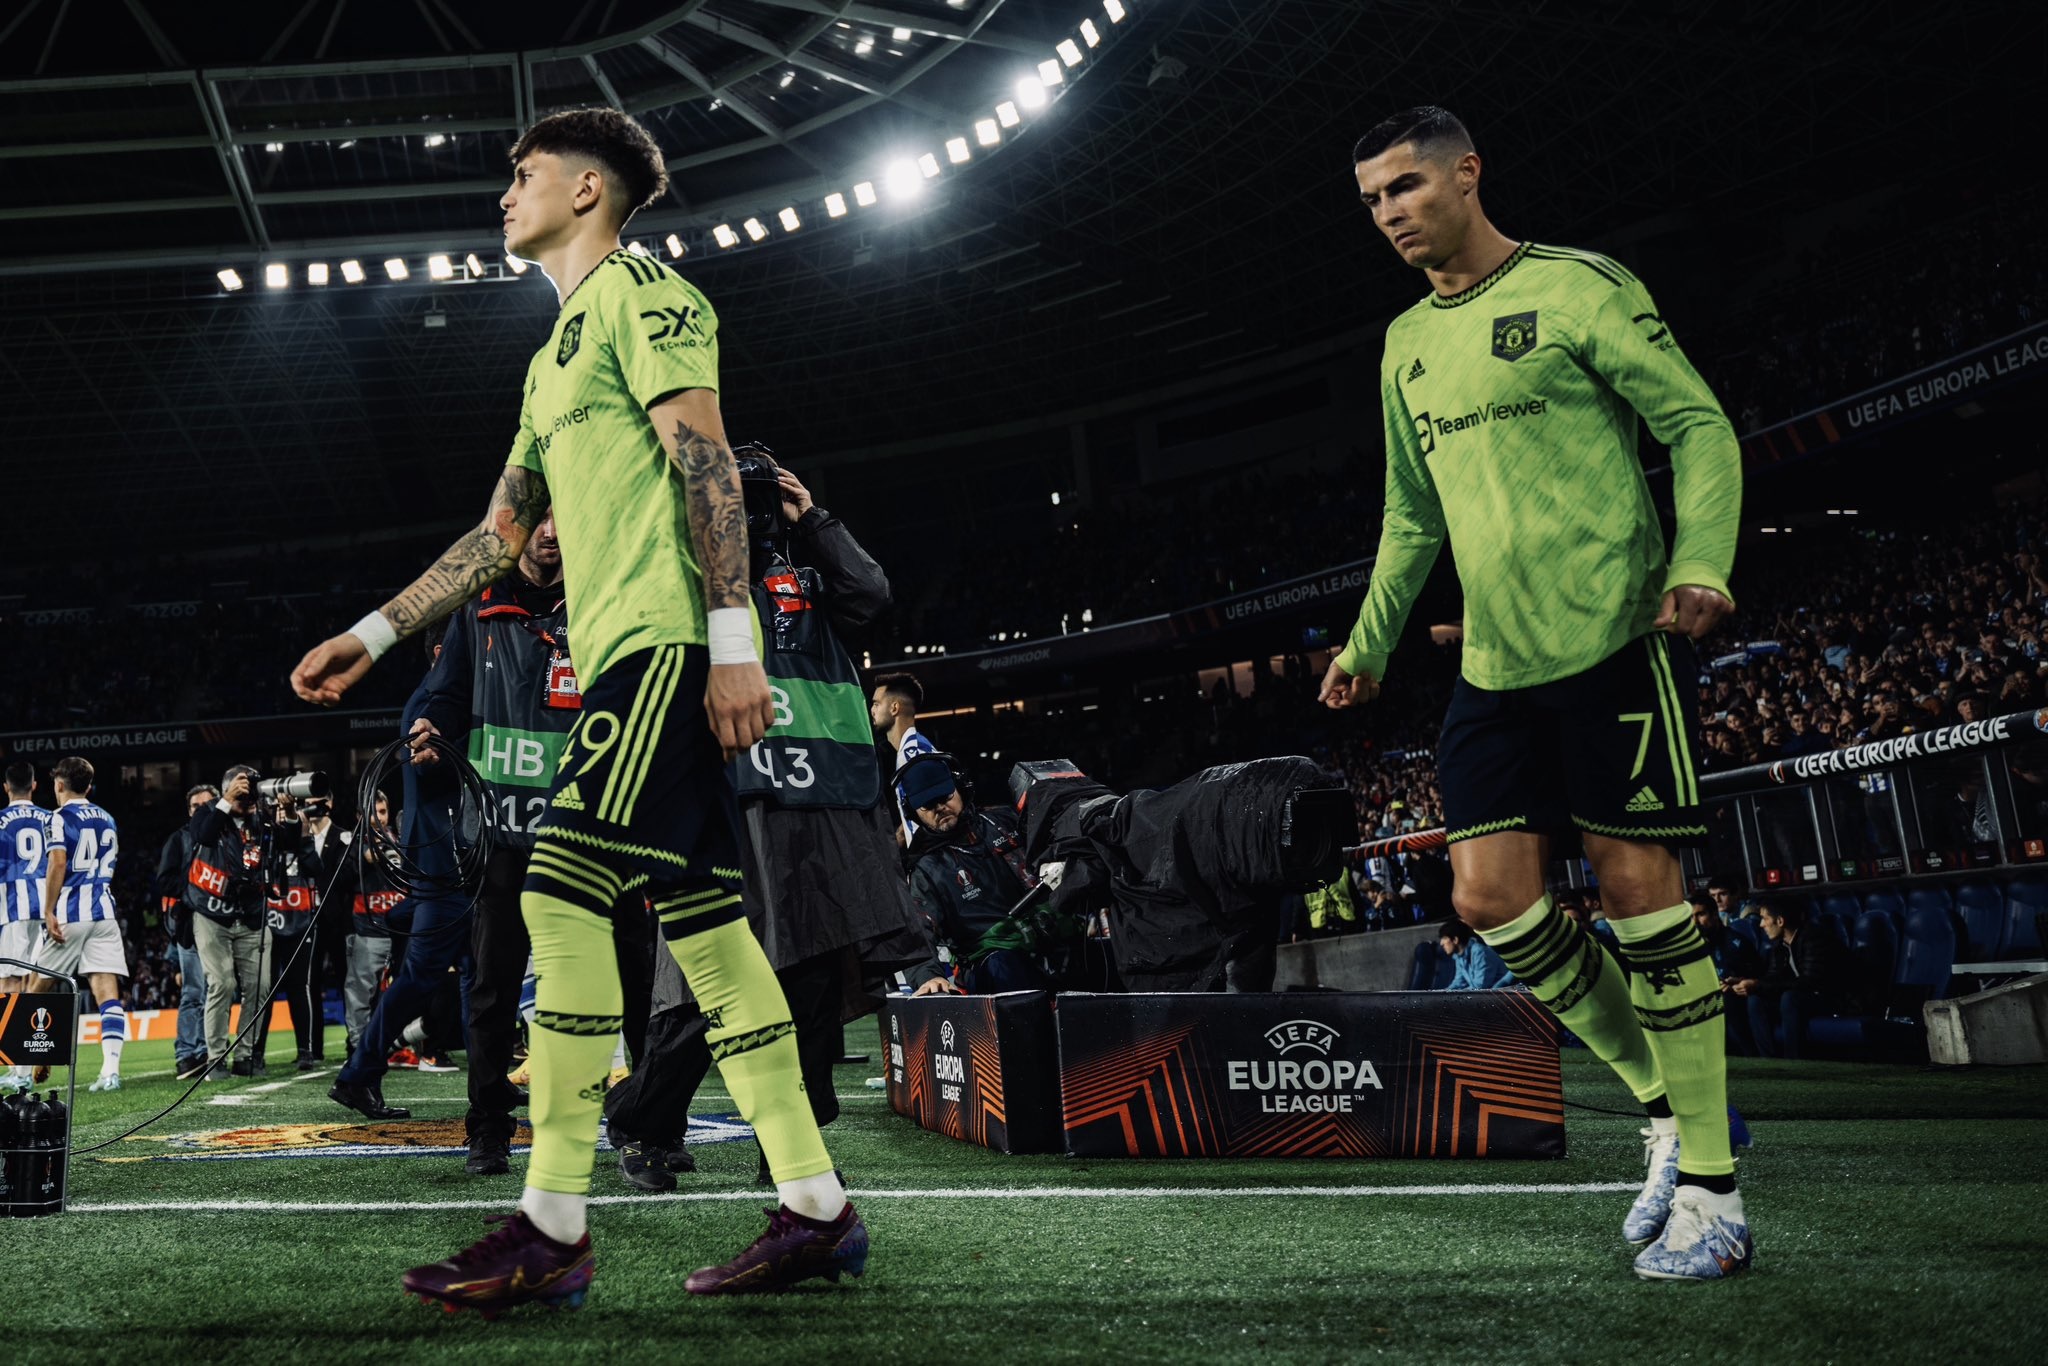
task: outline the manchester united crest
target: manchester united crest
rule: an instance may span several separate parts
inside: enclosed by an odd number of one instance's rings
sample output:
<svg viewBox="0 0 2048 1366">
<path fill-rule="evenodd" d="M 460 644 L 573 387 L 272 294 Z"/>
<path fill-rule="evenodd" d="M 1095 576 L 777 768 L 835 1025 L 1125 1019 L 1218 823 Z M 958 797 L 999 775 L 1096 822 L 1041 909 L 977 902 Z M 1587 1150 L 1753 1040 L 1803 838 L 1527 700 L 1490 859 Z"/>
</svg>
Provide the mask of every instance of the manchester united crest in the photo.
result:
<svg viewBox="0 0 2048 1366">
<path fill-rule="evenodd" d="M 579 313 L 564 325 L 557 353 L 556 360 L 559 367 L 565 367 L 578 351 L 585 317 L 585 313 Z"/>
<path fill-rule="evenodd" d="M 1510 362 L 1516 361 L 1535 347 L 1537 342 L 1537 312 L 1535 310 L 1494 318 L 1492 326 L 1492 356 Z"/>
</svg>

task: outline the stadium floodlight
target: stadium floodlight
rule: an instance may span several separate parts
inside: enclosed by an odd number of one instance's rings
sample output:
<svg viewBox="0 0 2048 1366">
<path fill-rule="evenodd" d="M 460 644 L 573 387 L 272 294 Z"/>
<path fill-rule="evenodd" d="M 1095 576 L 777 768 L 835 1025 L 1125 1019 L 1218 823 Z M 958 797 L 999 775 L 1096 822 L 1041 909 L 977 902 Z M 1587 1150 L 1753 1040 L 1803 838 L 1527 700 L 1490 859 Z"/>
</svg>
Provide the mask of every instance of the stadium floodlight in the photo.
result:
<svg viewBox="0 0 2048 1366">
<path fill-rule="evenodd" d="M 514 275 L 523 275 L 529 267 L 527 262 L 523 259 L 508 255 L 505 259 L 507 265 Z"/>
<path fill-rule="evenodd" d="M 873 52 L 874 42 L 871 37 L 863 37 L 857 41 L 854 51 L 856 56 L 866 56 Z"/>
<path fill-rule="evenodd" d="M 329 266 L 323 262 L 315 262 L 309 264 L 307 268 L 307 282 L 312 285 L 319 286 L 326 286 L 329 282 Z"/>
<path fill-rule="evenodd" d="M 856 203 L 863 207 L 872 207 L 877 201 L 877 193 L 873 182 L 864 181 L 856 184 L 853 188 Z"/>
<path fill-rule="evenodd" d="M 1018 81 L 1016 85 L 1017 102 L 1023 109 L 1034 110 L 1044 107 L 1047 101 L 1045 84 L 1038 77 L 1027 77 Z"/>
<path fill-rule="evenodd" d="M 449 256 L 442 254 L 436 254 L 429 257 L 428 268 L 430 277 L 436 281 L 452 279 L 454 273 L 453 265 Z"/>
<path fill-rule="evenodd" d="M 729 249 L 737 245 L 739 238 L 729 224 L 720 223 L 713 230 L 713 239 L 721 249 Z"/>
<path fill-rule="evenodd" d="M 1101 39 L 1100 31 L 1091 19 L 1084 19 L 1080 25 L 1080 32 L 1084 41 L 1090 49 L 1099 46 Z"/>
<path fill-rule="evenodd" d="M 778 82 L 778 89 L 783 90 L 789 89 L 795 79 L 795 74 L 794 70 L 789 70 L 784 72 Z"/>
<path fill-rule="evenodd" d="M 997 120 L 984 118 L 977 121 L 975 125 L 975 132 L 977 140 L 981 146 L 995 146 L 1001 142 L 1001 133 Z"/>
<path fill-rule="evenodd" d="M 917 168 L 926 179 L 937 177 L 941 171 L 939 163 L 935 155 L 928 152 L 919 156 L 917 160 Z"/>
<path fill-rule="evenodd" d="M 343 260 L 339 267 L 342 277 L 347 283 L 354 284 L 362 283 L 365 278 L 365 273 L 360 261 L 353 259 Z"/>
<path fill-rule="evenodd" d="M 832 192 L 826 196 L 824 203 L 829 217 L 835 219 L 843 217 L 848 213 L 848 207 L 844 195 L 838 192 Z"/>
<path fill-rule="evenodd" d="M 388 278 L 394 281 L 402 281 L 408 278 L 409 272 L 405 261 L 401 258 L 394 257 L 384 261 L 383 265 Z"/>
<path fill-rule="evenodd" d="M 768 237 L 768 230 L 757 217 L 750 217 L 744 221 L 742 226 L 748 237 L 753 241 L 758 243 Z"/>
<path fill-rule="evenodd" d="M 1084 58 L 1079 46 L 1070 38 L 1061 41 L 1056 47 L 1056 51 L 1060 59 L 1065 65 L 1070 67 L 1079 65 Z"/>
<path fill-rule="evenodd" d="M 1112 23 L 1121 23 L 1126 16 L 1127 12 L 1122 0 L 1104 0 L 1104 7 L 1106 15 Z"/>
<path fill-rule="evenodd" d="M 996 114 L 1001 127 L 1010 128 L 1018 126 L 1022 120 L 1017 104 L 1011 101 L 1003 101 L 996 108 Z"/>
<path fill-rule="evenodd" d="M 630 253 L 643 258 L 649 257 L 651 253 L 643 241 L 635 240 L 627 244 L 627 249 Z"/>
<path fill-rule="evenodd" d="M 779 211 L 778 218 L 783 230 L 788 233 L 792 233 L 798 230 L 802 224 L 795 207 L 785 207 Z"/>
<path fill-rule="evenodd" d="M 467 254 L 465 258 L 465 268 L 471 278 L 480 278 L 484 273 L 484 267 L 478 255 L 472 252 Z"/>
<path fill-rule="evenodd" d="M 1061 503 L 1061 494 L 1057 491 L 1053 491 L 1050 496 L 1052 506 L 1059 506 Z"/>
<path fill-rule="evenodd" d="M 1049 88 L 1064 81 L 1064 72 L 1057 60 L 1048 59 L 1038 64 L 1039 79 L 1043 86 Z"/>
<path fill-rule="evenodd" d="M 967 162 L 971 155 L 968 144 L 967 139 L 963 137 L 953 137 L 946 142 L 945 147 L 948 159 L 952 164 L 961 164 Z"/>
<path fill-rule="evenodd" d="M 673 259 L 679 259 L 686 253 L 686 247 L 678 235 L 672 232 L 666 236 L 665 243 Z"/>
<path fill-rule="evenodd" d="M 884 184 L 892 196 L 899 199 L 913 197 L 921 191 L 921 181 L 916 163 L 909 160 L 901 160 L 890 163 L 884 170 Z"/>
<path fill-rule="evenodd" d="M 902 42 L 907 41 L 913 36 L 909 28 L 897 27 L 892 30 L 892 41 Z"/>
<path fill-rule="evenodd" d="M 445 134 L 439 133 L 434 133 L 424 136 L 423 145 L 428 149 L 436 149 L 446 144 L 447 138 Z"/>
<path fill-rule="evenodd" d="M 244 281 L 237 271 L 232 268 L 225 268 L 217 272 L 217 278 L 225 291 L 232 292 L 241 290 L 244 286 Z"/>
<path fill-rule="evenodd" d="M 266 265 L 264 269 L 264 281 L 267 288 L 280 289 L 287 287 L 289 283 L 289 268 L 285 263 L 274 262 Z"/>
<path fill-rule="evenodd" d="M 272 154 L 281 153 L 284 149 L 284 143 L 273 141 L 265 144 L 265 150 Z"/>
</svg>

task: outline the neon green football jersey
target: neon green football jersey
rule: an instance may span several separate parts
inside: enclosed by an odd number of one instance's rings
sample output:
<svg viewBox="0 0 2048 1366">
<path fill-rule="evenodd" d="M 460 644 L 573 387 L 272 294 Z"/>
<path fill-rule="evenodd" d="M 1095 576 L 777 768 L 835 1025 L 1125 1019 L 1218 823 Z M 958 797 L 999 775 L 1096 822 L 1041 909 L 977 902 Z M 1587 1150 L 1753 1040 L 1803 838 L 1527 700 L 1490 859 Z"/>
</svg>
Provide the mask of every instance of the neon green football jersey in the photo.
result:
<svg viewBox="0 0 2048 1366">
<path fill-rule="evenodd" d="M 1494 690 L 1525 687 L 1582 672 L 1652 628 L 1664 591 L 1683 584 L 1728 591 L 1740 511 L 1740 454 L 1734 431 L 1710 390 L 1679 349 L 1646 289 L 1627 269 L 1596 253 L 1523 243 L 1488 277 L 1454 297 L 1431 295 L 1395 319 L 1388 329 L 1381 374 L 1387 456 L 1385 521 L 1366 601 L 1339 664 L 1349 673 L 1380 676 L 1443 540 L 1450 541 L 1464 597 L 1463 675 L 1474 686 Z M 1637 451 L 1638 414 L 1672 453 L 1677 540 L 1669 556 Z"/>
<path fill-rule="evenodd" d="M 717 319 L 708 301 L 680 275 L 658 261 L 621 250 L 606 257 L 565 299 L 551 336 L 529 364 L 518 432 L 507 463 L 540 472 L 548 482 L 562 554 L 576 667 L 586 691 L 611 663 L 636 651 L 661 645 L 706 643 L 704 588 L 683 500 L 683 486 L 648 415 L 650 407 L 691 388 L 717 389 Z"/>
</svg>

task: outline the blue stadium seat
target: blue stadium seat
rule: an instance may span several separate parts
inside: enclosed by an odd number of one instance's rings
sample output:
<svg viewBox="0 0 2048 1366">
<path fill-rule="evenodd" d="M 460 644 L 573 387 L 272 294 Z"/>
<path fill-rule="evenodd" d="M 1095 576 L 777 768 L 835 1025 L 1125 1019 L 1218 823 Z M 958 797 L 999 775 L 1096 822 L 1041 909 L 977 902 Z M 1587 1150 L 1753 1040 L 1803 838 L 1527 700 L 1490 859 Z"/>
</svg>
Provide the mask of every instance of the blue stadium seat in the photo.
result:
<svg viewBox="0 0 2048 1366">
<path fill-rule="evenodd" d="M 1955 896 L 1956 916 L 1961 926 L 1957 954 L 1960 961 L 1981 961 L 1995 957 L 2002 949 L 2006 915 L 2005 900 L 1999 889 L 1990 883 L 1970 882 L 1957 886 Z"/>
<path fill-rule="evenodd" d="M 1905 901 L 1895 889 L 1878 889 L 1865 893 L 1862 903 L 1864 913 L 1884 913 L 1896 922 L 1903 919 L 1907 908 Z"/>
<path fill-rule="evenodd" d="M 1851 893 L 1833 893 L 1820 898 L 1812 918 L 1822 918 L 1837 922 L 1846 934 L 1848 927 L 1862 911 L 1863 907 L 1857 897 Z"/>
<path fill-rule="evenodd" d="M 1950 912 L 1952 905 L 1950 893 L 1947 888 L 1938 886 L 1920 886 L 1909 889 L 1905 896 L 1905 912 L 1910 913 L 1916 911 L 1934 911 L 1945 915 Z"/>
<path fill-rule="evenodd" d="M 1945 912 L 1928 909 L 1908 911 L 1900 943 L 1896 983 L 1906 991 L 1894 996 L 1895 1013 L 1903 1009 L 1916 1018 L 1920 999 L 1943 999 L 1948 992 L 1956 949 L 1953 922 Z"/>
<path fill-rule="evenodd" d="M 1898 930 L 1892 916 L 1881 910 L 1868 910 L 1854 921 L 1850 940 L 1851 996 L 1873 1013 L 1881 1011 L 1888 1000 L 1900 959 Z"/>
<path fill-rule="evenodd" d="M 2000 956 L 2011 958 L 2038 955 L 2043 947 L 2038 917 L 2048 913 L 2048 880 L 2027 878 L 2013 881 L 2006 889 L 2006 923 Z"/>
</svg>

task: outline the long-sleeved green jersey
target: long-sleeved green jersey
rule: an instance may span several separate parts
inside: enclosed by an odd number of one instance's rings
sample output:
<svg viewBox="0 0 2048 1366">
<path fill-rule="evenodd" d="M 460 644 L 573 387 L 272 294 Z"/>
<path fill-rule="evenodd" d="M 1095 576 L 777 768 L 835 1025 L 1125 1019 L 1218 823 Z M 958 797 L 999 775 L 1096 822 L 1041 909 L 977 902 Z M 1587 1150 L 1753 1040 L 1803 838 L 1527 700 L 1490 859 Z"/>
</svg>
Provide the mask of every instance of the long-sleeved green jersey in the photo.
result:
<svg viewBox="0 0 2048 1366">
<path fill-rule="evenodd" d="M 1682 584 L 1728 592 L 1740 508 L 1740 454 L 1734 431 L 1706 384 L 1680 351 L 1643 285 L 1624 268 L 1596 253 L 1523 243 L 1488 277 L 1454 297 L 1428 296 L 1389 325 L 1381 375 L 1387 454 L 1385 521 L 1367 597 L 1339 665 L 1349 673 L 1381 677 L 1413 602 L 1448 534 L 1464 596 L 1464 678 L 1489 691 L 1529 686 L 1582 672 L 1652 628 L 1663 593 Z M 1677 532 L 1670 561 L 1637 451 L 1638 413 L 1672 453 Z"/>
</svg>

